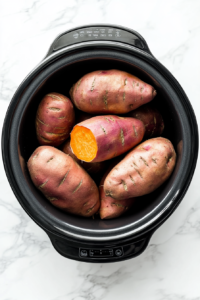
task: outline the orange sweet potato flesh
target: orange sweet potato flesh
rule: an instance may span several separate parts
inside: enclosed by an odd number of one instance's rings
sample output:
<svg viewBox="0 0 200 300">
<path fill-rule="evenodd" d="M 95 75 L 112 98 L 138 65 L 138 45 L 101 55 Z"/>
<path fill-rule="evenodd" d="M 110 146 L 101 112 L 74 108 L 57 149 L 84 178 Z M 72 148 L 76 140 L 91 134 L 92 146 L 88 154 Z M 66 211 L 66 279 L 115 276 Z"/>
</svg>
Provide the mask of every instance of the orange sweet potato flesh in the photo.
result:
<svg viewBox="0 0 200 300">
<path fill-rule="evenodd" d="M 107 163 L 105 161 L 93 163 L 88 163 L 78 159 L 72 151 L 71 147 L 70 146 L 70 140 L 68 140 L 62 145 L 61 149 L 63 152 L 69 155 L 83 168 L 91 175 L 95 175 L 101 173 L 106 170 L 107 166 Z"/>
<path fill-rule="evenodd" d="M 71 134 L 71 144 L 70 144 L 73 150 L 73 153 L 79 158 L 84 161 L 89 162 L 93 161 L 93 160 L 96 156 L 98 149 L 96 140 L 91 130 L 83 126 L 77 125 L 73 130 Z"/>
<path fill-rule="evenodd" d="M 73 152 L 77 157 L 79 159 L 88 162 L 99 162 L 111 159 L 124 153 L 139 143 L 143 138 L 145 130 L 144 125 L 141 121 L 133 118 L 124 118 L 113 115 L 104 115 L 102 116 L 97 116 L 84 121 L 76 125 L 73 129 L 71 133 L 71 140 L 70 145 Z"/>
<path fill-rule="evenodd" d="M 75 117 L 74 108 L 72 103 L 70 99 L 61 94 L 52 92 L 48 94 L 44 97 L 40 103 L 37 111 L 35 123 L 36 127 L 36 133 L 38 141 L 40 145 L 59 146 L 65 140 L 69 137 L 71 130 L 75 123 Z"/>
<path fill-rule="evenodd" d="M 114 166 L 112 163 L 112 166 L 107 170 L 102 179 L 99 186 L 100 204 L 99 214 L 101 219 L 109 219 L 116 218 L 120 216 L 126 212 L 131 208 L 134 203 L 134 198 L 119 200 L 114 199 L 108 195 L 107 197 L 104 191 L 104 183 L 105 179 L 110 171 Z"/>
<path fill-rule="evenodd" d="M 156 137 L 158 137 L 162 135 L 164 128 L 164 122 L 161 114 L 155 106 L 154 106 L 150 103 L 147 104 L 142 106 L 132 111 L 127 114 L 128 117 L 136 118 L 140 120 L 144 123 L 145 129 L 145 133 L 144 138 L 146 139 Z"/>
<path fill-rule="evenodd" d="M 69 213 L 85 217 L 90 217 L 98 211 L 100 205 L 98 188 L 93 180 L 86 171 L 75 162 L 72 157 L 53 147 L 49 146 L 39 146 L 33 153 L 29 159 L 27 165 L 32 180 L 34 184 L 52 204 L 56 207 Z"/>
<path fill-rule="evenodd" d="M 151 101 L 156 95 L 155 89 L 150 85 L 144 82 L 138 78 L 126 72 L 118 70 L 99 70 L 87 74 L 81 78 L 78 82 L 74 84 L 70 90 L 70 95 L 71 99 L 76 107 L 81 110 L 88 113 L 95 114 L 124 114 L 139 107 L 140 106 Z"/>
<path fill-rule="evenodd" d="M 126 155 L 124 159 L 117 164 L 110 172 L 107 176 L 104 183 L 104 192 L 113 198 L 118 200 L 122 200 L 126 198 L 137 197 L 147 194 L 151 193 L 161 185 L 168 179 L 172 172 L 175 166 L 176 160 L 176 154 L 173 146 L 171 142 L 167 139 L 161 137 L 157 137 L 146 141 L 137 146 Z"/>
</svg>

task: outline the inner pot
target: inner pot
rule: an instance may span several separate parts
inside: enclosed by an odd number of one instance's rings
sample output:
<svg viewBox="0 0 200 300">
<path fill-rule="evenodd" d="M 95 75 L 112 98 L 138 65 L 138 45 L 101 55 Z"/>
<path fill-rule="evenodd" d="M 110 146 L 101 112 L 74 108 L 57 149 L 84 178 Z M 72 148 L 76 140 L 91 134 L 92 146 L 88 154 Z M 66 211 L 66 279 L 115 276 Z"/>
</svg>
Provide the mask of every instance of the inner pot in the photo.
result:
<svg viewBox="0 0 200 300">
<path fill-rule="evenodd" d="M 3 139 L 4 145 L 3 151 L 5 168 L 10 182 L 16 196 L 23 207 L 35 222 L 49 232 L 86 240 L 100 240 L 104 241 L 136 235 L 145 230 L 148 231 L 162 221 L 164 215 L 171 212 L 181 200 L 190 182 L 196 161 L 198 142 L 198 138 L 194 114 L 185 94 L 173 76 L 150 55 L 145 55 L 138 51 L 125 51 L 115 48 L 100 46 L 89 48 L 82 48 L 76 51 L 64 52 L 46 59 L 29 75 L 21 85 L 14 96 L 7 114 Z M 146 82 L 154 86 L 157 91 L 157 95 L 153 101 L 162 114 L 165 124 L 163 136 L 173 143 L 177 156 L 177 160 L 175 168 L 169 179 L 155 191 L 150 194 L 137 198 L 133 208 L 119 218 L 108 220 L 85 218 L 69 214 L 54 207 L 33 184 L 29 175 L 27 167 L 27 162 L 32 153 L 39 145 L 36 138 L 35 127 L 35 119 L 37 108 L 41 100 L 47 93 L 56 92 L 69 96 L 69 91 L 72 85 L 76 82 L 85 74 L 97 70 L 108 70 L 117 69 L 131 73 Z"/>
</svg>

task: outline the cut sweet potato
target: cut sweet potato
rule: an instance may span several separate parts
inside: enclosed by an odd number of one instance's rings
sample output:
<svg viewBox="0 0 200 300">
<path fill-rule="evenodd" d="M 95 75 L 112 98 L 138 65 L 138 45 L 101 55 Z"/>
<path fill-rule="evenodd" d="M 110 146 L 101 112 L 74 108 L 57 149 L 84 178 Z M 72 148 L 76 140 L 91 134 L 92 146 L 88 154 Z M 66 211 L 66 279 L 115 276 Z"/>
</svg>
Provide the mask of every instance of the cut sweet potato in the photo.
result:
<svg viewBox="0 0 200 300">
<path fill-rule="evenodd" d="M 112 115 L 108 115 L 104 116 L 100 116 L 94 117 L 78 124 L 74 127 L 71 133 L 71 140 L 70 145 L 73 152 L 77 157 L 79 159 L 88 162 L 98 162 L 110 159 L 123 153 L 127 151 L 139 143 L 143 138 L 145 130 L 144 125 L 141 121 L 133 118 L 124 118 Z"/>
</svg>

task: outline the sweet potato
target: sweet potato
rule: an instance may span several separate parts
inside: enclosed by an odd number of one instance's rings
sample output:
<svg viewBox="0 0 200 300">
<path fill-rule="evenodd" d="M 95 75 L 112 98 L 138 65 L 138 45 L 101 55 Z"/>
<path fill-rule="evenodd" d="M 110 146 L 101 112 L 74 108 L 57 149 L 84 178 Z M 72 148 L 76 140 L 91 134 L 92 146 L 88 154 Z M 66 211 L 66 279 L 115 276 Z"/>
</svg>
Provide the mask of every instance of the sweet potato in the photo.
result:
<svg viewBox="0 0 200 300">
<path fill-rule="evenodd" d="M 81 160 L 88 162 L 99 162 L 110 159 L 123 153 L 127 151 L 133 147 L 141 141 L 143 137 L 145 131 L 144 124 L 139 120 L 132 118 L 124 118 L 112 115 L 108 115 L 104 116 L 97 116 L 82 122 L 76 125 L 73 129 L 71 133 L 71 140 L 70 145 L 74 154 Z"/>
<path fill-rule="evenodd" d="M 99 70 L 87 74 L 81 78 L 78 82 L 74 84 L 70 90 L 70 95 L 71 99 L 77 108 L 83 111 L 93 114 L 124 114 L 139 107 L 140 106 L 150 101 L 155 97 L 156 93 L 155 89 L 150 85 L 144 82 L 138 78 L 126 72 L 118 70 L 109 70 L 105 71 Z"/>
<path fill-rule="evenodd" d="M 145 139 L 150 138 L 161 136 L 162 133 L 164 129 L 164 122 L 162 116 L 158 110 L 153 106 L 151 104 L 147 104 L 145 105 L 140 107 L 135 110 L 128 113 L 127 116 L 129 117 L 136 118 L 140 120 L 144 123 L 145 129 L 145 133 L 144 137 Z"/>
<path fill-rule="evenodd" d="M 88 163 L 80 160 L 76 157 L 72 151 L 71 147 L 70 146 L 70 140 L 68 140 L 62 145 L 61 150 L 62 151 L 67 154 L 69 155 L 83 168 L 91 175 L 93 175 L 101 173 L 107 168 L 107 163 L 105 161 L 92 163 Z"/>
<path fill-rule="evenodd" d="M 139 145 L 129 152 L 122 161 L 113 168 L 106 178 L 104 184 L 104 189 L 105 193 L 113 198 L 118 200 L 127 198 L 136 197 L 151 193 L 167 180 L 171 174 L 174 168 L 176 161 L 176 154 L 173 146 L 171 142 L 164 138 L 161 137 L 148 140 Z"/>
<path fill-rule="evenodd" d="M 104 175 L 101 181 L 99 186 L 100 204 L 99 214 L 101 219 L 110 219 L 118 217 L 127 211 L 132 206 L 134 202 L 134 198 L 132 198 L 121 200 L 116 200 L 109 196 L 106 196 L 106 195 L 104 191 L 104 182 L 106 177 L 112 168 L 113 167 L 109 167 L 109 168 L 105 174 Z"/>
<path fill-rule="evenodd" d="M 100 203 L 98 189 L 95 183 L 86 171 L 79 166 L 70 156 L 55 148 L 50 146 L 40 146 L 32 154 L 28 161 L 28 169 L 32 180 L 34 184 L 54 206 L 70 213 L 86 217 L 92 216 L 99 208 Z"/>
<path fill-rule="evenodd" d="M 72 128 L 75 123 L 75 117 L 74 108 L 72 103 L 69 98 L 65 97 L 65 96 L 58 93 L 49 93 L 44 97 L 40 103 L 37 111 L 35 125 L 36 123 L 36 132 L 38 141 L 40 145 L 59 146 L 62 142 L 68 138 Z"/>
</svg>

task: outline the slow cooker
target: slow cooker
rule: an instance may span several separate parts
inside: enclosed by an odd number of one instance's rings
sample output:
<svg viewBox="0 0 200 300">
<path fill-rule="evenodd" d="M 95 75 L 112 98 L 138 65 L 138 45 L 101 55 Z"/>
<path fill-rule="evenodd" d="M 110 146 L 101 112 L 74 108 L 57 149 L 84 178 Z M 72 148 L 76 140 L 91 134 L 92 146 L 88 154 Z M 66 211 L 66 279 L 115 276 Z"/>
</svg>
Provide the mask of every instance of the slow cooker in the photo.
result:
<svg viewBox="0 0 200 300">
<path fill-rule="evenodd" d="M 52 44 L 46 56 L 38 65 L 24 80 L 18 88 L 12 99 L 5 118 L 2 134 L 2 152 L 4 165 L 8 180 L 18 201 L 26 212 L 48 235 L 54 247 L 61 255 L 78 261 L 103 263 L 120 261 L 132 258 L 143 252 L 147 246 L 152 235 L 159 226 L 171 215 L 183 198 L 190 184 L 195 169 L 198 153 L 198 128 L 194 112 L 188 99 L 180 85 L 170 72 L 154 57 L 143 37 L 135 31 L 119 26 L 97 24 L 78 27 L 65 32 L 58 36 Z M 44 95 L 50 92 L 58 92 L 69 97 L 69 88 L 81 77 L 88 72 L 106 69 L 119 69 L 135 75 L 156 88 L 158 94 L 153 101 L 163 115 L 165 126 L 165 130 L 163 136 L 171 140 L 177 153 L 177 163 L 172 175 L 162 186 L 152 193 L 138 198 L 132 210 L 118 218 L 109 220 L 104 220 L 80 217 L 68 214 L 52 206 L 35 187 L 30 178 L 26 165 L 29 157 L 38 145 L 35 132 L 34 122 L 37 108 L 40 101 Z"/>
</svg>

